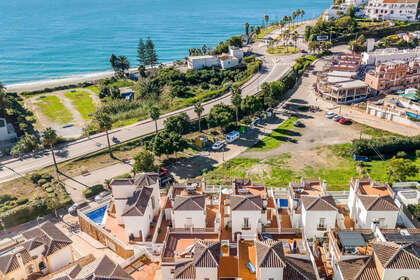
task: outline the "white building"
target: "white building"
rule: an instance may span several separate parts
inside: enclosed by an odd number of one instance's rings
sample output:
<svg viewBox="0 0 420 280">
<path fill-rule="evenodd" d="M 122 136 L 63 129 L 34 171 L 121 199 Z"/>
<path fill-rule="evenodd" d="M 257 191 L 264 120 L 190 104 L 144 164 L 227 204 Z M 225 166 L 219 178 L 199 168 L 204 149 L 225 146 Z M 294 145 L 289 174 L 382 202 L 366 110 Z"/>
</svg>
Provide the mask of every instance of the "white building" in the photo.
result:
<svg viewBox="0 0 420 280">
<path fill-rule="evenodd" d="M 173 205 L 172 224 L 174 228 L 198 228 L 202 229 L 206 228 L 206 195 L 195 195 L 193 196 L 176 196 Z"/>
<path fill-rule="evenodd" d="M 216 67 L 220 65 L 219 57 L 210 55 L 205 55 L 203 56 L 189 56 L 187 62 L 188 68 L 190 69 L 197 70 L 209 67 Z"/>
<path fill-rule="evenodd" d="M 416 21 L 416 19 L 418 0 L 369 0 L 368 4 L 365 9 L 365 15 L 370 18 L 374 19 L 391 20 Z"/>
<path fill-rule="evenodd" d="M 235 57 L 239 60 L 243 60 L 242 59 L 244 55 L 244 54 L 241 48 L 234 46 L 229 46 L 229 55 Z"/>
<path fill-rule="evenodd" d="M 256 278 L 259 280 L 278 280 L 301 279 L 316 279 L 316 275 L 309 255 L 299 254 L 285 254 L 281 241 L 267 240 L 263 241 L 255 241 L 256 252 L 255 256 L 256 270 Z"/>
<path fill-rule="evenodd" d="M 0 118 L 0 141 L 7 141 L 11 140 L 16 139 L 17 136 L 12 125 L 6 122 L 7 121 L 3 118 Z"/>
<path fill-rule="evenodd" d="M 261 196 L 257 195 L 248 195 L 244 196 L 240 195 L 232 195 L 229 197 L 231 208 L 232 238 L 234 240 L 238 240 L 235 238 L 239 233 L 241 238 L 248 240 L 252 240 L 256 238 L 257 234 L 261 232 L 261 229 L 264 217 L 267 217 L 263 213 L 263 205 L 262 201 Z"/>
<path fill-rule="evenodd" d="M 118 224 L 125 226 L 125 230 L 128 240 L 132 240 L 134 238 L 140 239 L 142 241 L 146 239 L 149 234 L 150 228 L 150 224 L 154 218 L 159 213 L 160 203 L 159 175 L 156 173 L 144 173 L 136 175 L 133 179 L 129 178 L 125 179 L 113 179 L 110 184 L 113 196 L 113 202 L 115 207 L 115 211 Z"/>
<path fill-rule="evenodd" d="M 54 272 L 73 262 L 75 258 L 73 254 L 72 245 L 72 241 L 53 224 L 47 221 L 22 233 L 23 242 L 19 244 L 0 255 L 0 275 L 2 279 L 19 280 L 27 279 L 36 275 L 43 275 Z"/>
<path fill-rule="evenodd" d="M 221 55 L 219 56 L 220 66 L 223 70 L 231 68 L 236 66 L 239 65 L 239 59 L 234 56 L 228 55 Z"/>
<path fill-rule="evenodd" d="M 370 180 L 352 179 L 350 183 L 350 190 L 348 203 L 348 207 L 350 211 L 350 218 L 354 220 L 356 228 L 367 229 L 371 229 L 374 222 L 378 224 L 379 227 L 388 229 L 395 228 L 398 216 L 399 208 L 394 202 L 392 189 L 386 184 L 374 182 Z"/>
<path fill-rule="evenodd" d="M 330 228 L 334 228 L 336 224 L 336 220 L 338 213 L 338 209 L 332 196 L 314 196 L 304 195 L 301 196 L 302 206 L 302 226 L 304 231 L 307 238 L 318 237 L 322 237 Z"/>
<path fill-rule="evenodd" d="M 378 65 L 396 60 L 408 62 L 412 61 L 416 58 L 420 56 L 420 48 L 400 50 L 396 48 L 388 48 L 384 49 L 378 49 L 374 51 L 370 52 L 363 52 L 362 63 L 369 65 Z"/>
</svg>

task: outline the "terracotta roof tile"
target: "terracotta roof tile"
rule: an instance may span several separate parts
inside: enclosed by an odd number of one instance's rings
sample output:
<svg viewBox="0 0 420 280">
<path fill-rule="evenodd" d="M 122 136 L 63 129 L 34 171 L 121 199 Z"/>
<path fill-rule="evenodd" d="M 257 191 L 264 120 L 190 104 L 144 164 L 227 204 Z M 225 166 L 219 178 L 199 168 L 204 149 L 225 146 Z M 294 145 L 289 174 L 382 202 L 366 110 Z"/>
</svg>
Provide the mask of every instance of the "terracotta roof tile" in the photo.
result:
<svg viewBox="0 0 420 280">
<path fill-rule="evenodd" d="M 133 196 L 128 199 L 127 202 L 126 208 L 124 211 L 122 216 L 143 216 L 147 207 L 149 201 L 151 197 L 153 192 L 153 188 L 143 187 L 141 190 L 134 192 Z"/>
<path fill-rule="evenodd" d="M 305 210 L 322 211 L 338 211 L 338 209 L 332 196 L 314 196 L 302 195 L 301 198 L 302 203 L 305 209 Z"/>
<path fill-rule="evenodd" d="M 195 242 L 194 249 L 194 254 L 193 263 L 195 267 L 218 267 L 220 260 L 220 255 L 221 247 L 220 242 L 208 241 L 199 240 Z"/>
<path fill-rule="evenodd" d="M 387 196 L 389 195 L 381 196 L 380 196 L 359 195 L 360 200 L 364 206 L 368 211 L 399 211 L 399 209 L 392 198 L 393 197 Z"/>
<path fill-rule="evenodd" d="M 285 267 L 285 263 L 283 260 L 284 256 L 282 243 L 280 241 L 268 240 L 263 241 L 256 241 L 256 245 L 257 265 L 260 267 Z"/>
<path fill-rule="evenodd" d="M 408 250 L 405 250 L 406 246 L 402 246 L 392 242 L 383 242 L 379 243 L 373 243 L 372 246 L 374 252 L 378 258 L 381 264 L 384 268 L 397 269 L 420 269 L 420 258 L 412 253 Z"/>
<path fill-rule="evenodd" d="M 257 195 L 252 196 L 252 195 L 247 196 L 235 195 L 231 195 L 229 198 L 231 202 L 231 210 L 234 211 L 234 210 L 239 211 L 260 211 L 262 208 L 262 201 L 261 196 Z"/>
</svg>

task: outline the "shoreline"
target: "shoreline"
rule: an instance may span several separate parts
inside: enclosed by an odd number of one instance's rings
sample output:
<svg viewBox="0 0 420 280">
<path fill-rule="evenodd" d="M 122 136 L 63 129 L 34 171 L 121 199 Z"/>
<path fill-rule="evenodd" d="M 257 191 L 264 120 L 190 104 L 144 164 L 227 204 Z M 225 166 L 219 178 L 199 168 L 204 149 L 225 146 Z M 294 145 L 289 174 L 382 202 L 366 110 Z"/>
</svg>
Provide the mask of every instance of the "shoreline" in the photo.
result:
<svg viewBox="0 0 420 280">
<path fill-rule="evenodd" d="M 94 82 L 103 79 L 110 78 L 114 75 L 114 71 L 110 70 L 109 71 L 97 72 L 90 73 L 69 75 L 70 76 L 59 78 L 53 78 L 44 80 L 32 81 L 18 83 L 5 85 L 8 92 L 15 92 L 20 93 L 26 91 L 30 91 L 43 90 L 47 88 L 53 88 L 63 86 L 77 85 L 77 84 L 89 82 Z M 172 65 L 174 61 L 170 62 L 161 63 L 158 65 L 162 65 L 165 67 Z M 137 72 L 137 68 L 130 68 L 128 73 L 133 73 Z"/>
</svg>

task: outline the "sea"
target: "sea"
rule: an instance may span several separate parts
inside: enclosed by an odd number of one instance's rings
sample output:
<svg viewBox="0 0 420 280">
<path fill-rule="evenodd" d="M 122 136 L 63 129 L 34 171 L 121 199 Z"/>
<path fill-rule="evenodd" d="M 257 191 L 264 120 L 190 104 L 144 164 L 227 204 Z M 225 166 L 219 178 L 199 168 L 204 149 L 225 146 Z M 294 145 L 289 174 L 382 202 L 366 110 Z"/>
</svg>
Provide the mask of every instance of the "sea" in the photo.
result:
<svg viewBox="0 0 420 280">
<path fill-rule="evenodd" d="M 188 55 L 188 48 L 200 47 L 204 44 L 213 47 L 221 41 L 244 32 L 244 23 L 247 22 L 251 25 L 262 25 L 265 14 L 269 16 L 269 21 L 276 21 L 298 9 L 303 9 L 305 13 L 304 20 L 319 16 L 332 2 L 331 0 L 210 0 L 58 0 L 0 0 L 0 82 L 7 85 L 68 77 L 74 75 L 110 71 L 109 57 L 112 53 L 127 56 L 132 66 L 136 66 L 136 51 L 139 39 L 150 39 L 155 43 L 160 63 L 183 59 Z"/>
</svg>

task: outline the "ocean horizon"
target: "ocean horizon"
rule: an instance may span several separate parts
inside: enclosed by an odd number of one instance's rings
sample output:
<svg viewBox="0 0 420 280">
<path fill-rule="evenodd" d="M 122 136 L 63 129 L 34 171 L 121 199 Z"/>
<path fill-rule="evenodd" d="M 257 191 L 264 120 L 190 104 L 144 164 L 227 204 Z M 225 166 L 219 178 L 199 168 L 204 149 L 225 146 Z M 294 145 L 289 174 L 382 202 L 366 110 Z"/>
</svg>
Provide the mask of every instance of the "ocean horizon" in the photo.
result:
<svg viewBox="0 0 420 280">
<path fill-rule="evenodd" d="M 2 32 L 0 36 L 0 82 L 8 85 L 35 82 L 112 71 L 108 59 L 112 53 L 127 56 L 133 68 L 137 63 L 136 58 L 137 45 L 140 38 L 153 40 L 158 53 L 159 62 L 168 62 L 183 59 L 187 56 L 189 48 L 200 48 L 204 44 L 212 48 L 218 43 L 232 36 L 244 33 L 244 23 L 248 22 L 250 26 L 261 25 L 265 14 L 269 15 L 270 21 L 277 21 L 297 9 L 303 9 L 305 13 L 304 19 L 312 18 L 321 14 L 332 2 L 325 0 L 302 0 L 298 2 L 267 0 L 263 2 L 238 0 L 227 1 L 215 0 L 211 2 L 183 0 L 176 1 L 164 0 L 33 0 L 16 0 L 14 1 L 0 1 L 0 10 L 5 11 L 0 18 L 0 28 Z"/>
</svg>

